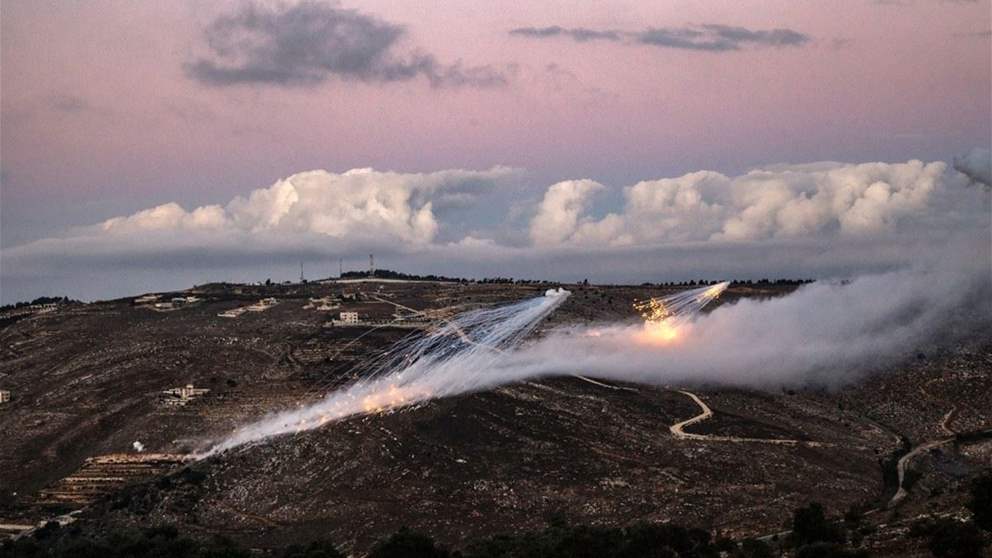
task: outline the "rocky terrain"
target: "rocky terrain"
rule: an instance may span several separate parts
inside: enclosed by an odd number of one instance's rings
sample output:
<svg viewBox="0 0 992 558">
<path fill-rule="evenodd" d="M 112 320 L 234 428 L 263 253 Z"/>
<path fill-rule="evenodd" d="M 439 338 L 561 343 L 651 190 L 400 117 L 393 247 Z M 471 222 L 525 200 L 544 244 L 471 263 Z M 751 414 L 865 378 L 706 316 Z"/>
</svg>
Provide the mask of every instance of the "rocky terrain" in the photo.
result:
<svg viewBox="0 0 992 558">
<path fill-rule="evenodd" d="M 708 386 L 649 386 L 596 381 L 580 376 L 534 381 L 428 403 L 401 411 L 354 418 L 313 431 L 277 438 L 192 463 L 184 456 L 251 419 L 312 400 L 350 379 L 353 366 L 383 351 L 417 326 L 414 316 L 444 317 L 471 308 L 538 295 L 548 285 L 439 282 L 354 281 L 272 286 L 210 285 L 148 299 L 65 305 L 0 320 L 0 389 L 11 391 L 11 400 L 0 405 L 0 523 L 11 533 L 63 514 L 104 526 L 171 523 L 195 534 L 222 534 L 260 548 L 326 536 L 359 554 L 380 537 L 407 525 L 455 545 L 469 537 L 543 527 L 553 516 L 595 525 L 623 525 L 642 520 L 701 527 L 734 539 L 782 533 L 796 508 L 817 500 L 834 516 L 859 508 L 871 526 L 860 545 L 876 555 L 929 555 L 919 541 L 905 535 L 913 521 L 924 516 L 962 516 L 967 482 L 992 464 L 992 343 L 982 331 L 963 342 L 925 347 L 859 383 L 836 391 L 782 389 L 758 392 Z M 635 318 L 632 301 L 671 292 L 674 287 L 565 286 L 575 293 L 542 327 Z M 725 305 L 740 297 L 782 296 L 794 285 L 734 285 L 719 302 Z M 342 312 L 358 312 L 363 324 L 333 325 Z M 188 386 L 209 391 L 186 397 L 163 392 Z M 218 314 L 264 300 L 274 299 L 230 318 Z"/>
</svg>

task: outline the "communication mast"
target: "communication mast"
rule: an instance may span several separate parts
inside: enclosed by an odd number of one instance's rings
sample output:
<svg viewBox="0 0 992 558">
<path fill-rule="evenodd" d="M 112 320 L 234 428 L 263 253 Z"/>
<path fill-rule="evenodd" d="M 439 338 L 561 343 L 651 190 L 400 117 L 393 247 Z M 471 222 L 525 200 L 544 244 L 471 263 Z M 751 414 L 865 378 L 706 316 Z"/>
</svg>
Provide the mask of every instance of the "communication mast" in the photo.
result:
<svg viewBox="0 0 992 558">
<path fill-rule="evenodd" d="M 369 277 L 372 278 L 374 277 L 375 266 L 374 265 L 374 258 L 373 254 L 369 254 Z"/>
</svg>

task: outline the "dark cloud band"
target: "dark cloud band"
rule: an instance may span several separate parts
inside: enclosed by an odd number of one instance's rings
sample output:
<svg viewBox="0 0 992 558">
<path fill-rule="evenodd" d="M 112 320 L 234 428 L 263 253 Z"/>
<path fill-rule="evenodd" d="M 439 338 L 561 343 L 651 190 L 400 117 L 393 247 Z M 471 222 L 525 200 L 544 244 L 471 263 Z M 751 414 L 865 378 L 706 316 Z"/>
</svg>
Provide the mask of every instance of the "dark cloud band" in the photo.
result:
<svg viewBox="0 0 992 558">
<path fill-rule="evenodd" d="M 404 55 L 396 54 L 395 47 L 406 32 L 404 27 L 352 10 L 311 2 L 303 2 L 270 9 L 249 3 L 234 13 L 218 17 L 203 31 L 208 54 L 187 63 L 187 75 L 202 83 L 215 86 L 247 84 L 287 86 L 313 86 L 333 77 L 364 82 L 392 82 L 424 77 L 434 86 L 496 86 L 507 82 L 502 73 L 488 66 L 464 67 L 460 64 L 442 64 L 429 54 L 415 53 Z"/>
<path fill-rule="evenodd" d="M 673 28 L 648 28 L 642 31 L 632 32 L 583 28 L 566 28 L 558 26 L 517 28 L 508 31 L 512 35 L 535 39 L 558 38 L 562 37 L 571 39 L 577 42 L 604 41 L 677 49 L 714 52 L 736 51 L 749 47 L 780 47 L 801 46 L 812 40 L 808 35 L 794 30 L 782 28 L 766 30 L 753 30 L 741 27 L 712 24 L 705 24 L 701 26 Z"/>
</svg>

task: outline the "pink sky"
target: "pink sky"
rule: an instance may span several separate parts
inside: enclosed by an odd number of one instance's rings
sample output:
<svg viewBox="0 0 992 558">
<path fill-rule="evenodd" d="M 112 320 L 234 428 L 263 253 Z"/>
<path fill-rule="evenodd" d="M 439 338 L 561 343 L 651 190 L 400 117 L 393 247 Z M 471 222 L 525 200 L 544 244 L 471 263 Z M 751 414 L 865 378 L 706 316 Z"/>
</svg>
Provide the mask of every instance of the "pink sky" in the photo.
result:
<svg viewBox="0 0 992 558">
<path fill-rule="evenodd" d="M 236 11 L 239 4 L 10 1 L 2 5 L 2 100 L 3 246 L 9 246 L 168 201 L 191 205 L 223 201 L 298 171 L 320 167 L 337 171 L 358 167 L 415 171 L 507 165 L 526 169 L 537 196 L 553 180 L 589 177 L 614 186 L 706 168 L 730 173 L 768 162 L 946 159 L 990 142 L 990 2 L 901 2 L 610 2 L 493 3 L 464 1 L 435 4 L 375 1 L 342 5 L 408 28 L 396 52 L 425 51 L 446 64 L 461 60 L 468 66 L 489 65 L 509 76 L 505 87 L 432 88 L 423 79 L 386 83 L 345 82 L 333 77 L 311 88 L 262 85 L 208 86 L 189 78 L 183 66 L 204 51 L 203 29 L 219 15 Z M 797 47 L 768 47 L 713 53 L 610 42 L 575 42 L 567 38 L 531 39 L 507 34 L 511 28 L 557 26 L 637 32 L 649 27 L 684 27 L 713 23 L 762 30 L 787 27 L 812 39 Z"/>
</svg>

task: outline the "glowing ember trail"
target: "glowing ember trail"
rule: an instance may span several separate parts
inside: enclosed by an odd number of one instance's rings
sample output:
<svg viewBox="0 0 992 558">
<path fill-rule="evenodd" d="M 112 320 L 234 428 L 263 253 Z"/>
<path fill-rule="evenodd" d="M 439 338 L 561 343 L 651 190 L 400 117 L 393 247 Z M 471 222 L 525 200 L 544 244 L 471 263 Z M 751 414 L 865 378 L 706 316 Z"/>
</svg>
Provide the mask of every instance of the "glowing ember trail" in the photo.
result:
<svg viewBox="0 0 992 558">
<path fill-rule="evenodd" d="M 400 342 L 385 353 L 359 369 L 360 379 L 348 387 L 332 392 L 313 405 L 277 414 L 238 429 L 227 438 L 194 456 L 202 458 L 236 447 L 279 435 L 309 430 L 355 415 L 384 412 L 442 397 L 479 390 L 501 383 L 491 372 L 533 329 L 540 322 L 563 303 L 570 293 L 562 289 L 551 289 L 543 296 L 500 307 L 470 311 L 440 325 L 425 335 Z"/>
<path fill-rule="evenodd" d="M 691 328 L 691 320 L 701 309 L 721 295 L 729 285 L 728 281 L 710 286 L 681 292 L 663 298 L 653 298 L 635 303 L 634 308 L 640 312 L 644 322 L 643 330 L 636 336 L 638 341 L 644 343 L 661 345 L 674 343 L 686 336 Z"/>
<path fill-rule="evenodd" d="M 277 414 L 238 429 L 227 438 L 194 456 L 202 458 L 236 447 L 279 435 L 310 430 L 351 416 L 385 412 L 439 398 L 481 390 L 531 377 L 563 374 L 567 372 L 543 367 L 541 358 L 535 361 L 520 344 L 536 325 L 562 304 L 570 293 L 561 289 L 547 291 L 543 296 L 500 307 L 471 311 L 444 322 L 426 334 L 400 342 L 356 371 L 361 379 L 346 387 L 332 392 L 316 403 L 302 408 Z M 686 336 L 697 313 L 726 289 L 728 282 L 685 291 L 667 297 L 650 299 L 636 304 L 645 321 L 642 329 L 633 334 L 633 343 L 655 346 L 676 343 Z M 631 342 L 630 328 L 611 327 L 605 341 L 619 335 Z M 599 337 L 594 329 L 585 333 L 584 338 Z"/>
</svg>

